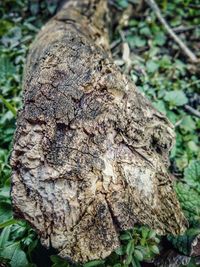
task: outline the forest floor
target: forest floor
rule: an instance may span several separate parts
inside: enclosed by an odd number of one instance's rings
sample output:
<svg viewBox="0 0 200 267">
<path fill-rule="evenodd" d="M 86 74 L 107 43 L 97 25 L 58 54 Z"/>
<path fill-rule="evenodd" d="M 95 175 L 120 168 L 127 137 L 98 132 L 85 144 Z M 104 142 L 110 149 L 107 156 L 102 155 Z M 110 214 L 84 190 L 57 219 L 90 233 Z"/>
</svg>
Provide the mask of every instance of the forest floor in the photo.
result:
<svg viewBox="0 0 200 267">
<path fill-rule="evenodd" d="M 111 49 L 115 62 L 135 83 L 141 92 L 146 95 L 157 109 L 166 115 L 175 126 L 176 136 L 176 144 L 172 150 L 170 157 L 171 163 L 170 170 L 174 178 L 174 186 L 184 212 L 189 222 L 189 228 L 183 236 L 174 237 L 170 236 L 164 237 L 157 236 L 154 231 L 145 226 L 138 226 L 121 234 L 122 247 L 116 251 L 105 261 L 95 261 L 85 264 L 84 267 L 101 266 L 112 266 L 116 267 L 125 266 L 187 266 L 191 267 L 200 266 L 200 148 L 199 144 L 200 130 L 200 63 L 192 63 L 183 51 L 164 29 L 153 10 L 144 1 L 130 0 L 114 0 L 109 2 L 119 15 L 115 23 L 111 38 Z M 10 176 L 9 157 L 12 146 L 12 139 L 14 131 L 17 111 L 22 106 L 22 78 L 23 68 L 29 45 L 41 27 L 56 11 L 56 1 L 5 0 L 0 2 L 0 266 L 23 267 L 41 266 L 68 267 L 67 263 L 54 255 L 56 251 L 48 251 L 41 246 L 34 231 L 26 222 L 13 219 L 10 195 Z M 198 0 L 176 0 L 172 1 L 160 0 L 158 4 L 162 14 L 172 29 L 177 35 L 190 49 L 200 60 L 200 5 Z"/>
</svg>

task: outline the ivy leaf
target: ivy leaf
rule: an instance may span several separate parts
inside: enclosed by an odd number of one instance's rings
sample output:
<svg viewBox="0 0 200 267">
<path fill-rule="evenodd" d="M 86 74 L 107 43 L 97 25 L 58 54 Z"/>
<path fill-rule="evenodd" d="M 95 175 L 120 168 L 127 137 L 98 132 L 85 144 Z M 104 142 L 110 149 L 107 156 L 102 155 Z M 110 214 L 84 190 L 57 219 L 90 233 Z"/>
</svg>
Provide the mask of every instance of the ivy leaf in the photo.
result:
<svg viewBox="0 0 200 267">
<path fill-rule="evenodd" d="M 194 189 L 193 189 L 188 185 L 181 182 L 179 182 L 178 184 L 177 182 L 175 189 L 182 207 L 184 211 L 187 218 L 191 221 L 200 219 L 200 196 L 198 192 Z"/>
<path fill-rule="evenodd" d="M 116 1 L 118 6 L 124 9 L 125 7 L 126 9 L 128 5 L 128 1 L 126 0 L 118 0 Z"/>
<path fill-rule="evenodd" d="M 134 40 L 134 45 L 137 47 L 142 47 L 146 44 L 146 40 L 142 38 L 141 38 L 138 36 L 136 36 Z"/>
<path fill-rule="evenodd" d="M 166 92 L 164 98 L 165 101 L 169 102 L 169 103 L 172 107 L 175 106 L 181 106 L 185 105 L 188 101 L 188 100 L 184 92 L 182 91 L 168 91 L 170 92 Z"/>
<path fill-rule="evenodd" d="M 191 161 L 188 167 L 185 169 L 184 174 L 184 179 L 188 185 L 192 186 L 195 189 L 199 192 L 199 198 L 200 196 L 200 160 L 195 160 L 197 161 Z"/>
<path fill-rule="evenodd" d="M 145 26 L 146 27 L 141 28 L 139 32 L 141 33 L 139 34 L 149 37 L 151 36 L 151 31 L 149 27 Z"/>
<path fill-rule="evenodd" d="M 163 253 L 158 257 L 156 259 L 154 262 L 155 266 L 160 267 L 173 267 L 188 266 L 189 263 L 191 258 L 187 256 L 183 255 L 179 255 L 181 254 L 176 251 L 171 249 Z"/>
<path fill-rule="evenodd" d="M 155 102 L 153 102 L 153 106 L 160 112 L 166 115 L 167 112 L 164 101 L 160 100 L 159 100 Z"/>
<path fill-rule="evenodd" d="M 183 209 L 184 210 L 186 215 L 191 222 L 195 220 L 199 220 L 200 218 L 200 160 L 195 160 L 197 161 L 191 161 L 188 167 L 185 169 L 184 174 L 184 179 L 185 183 L 180 182 L 176 184 L 176 191 Z"/>
<path fill-rule="evenodd" d="M 128 36 L 126 37 L 128 38 L 126 38 L 131 48 L 133 48 L 138 47 L 136 48 L 142 47 L 146 44 L 146 40 L 142 38 L 141 37 L 136 35 L 137 36 L 130 35 Z"/>
<path fill-rule="evenodd" d="M 200 254 L 200 249 L 198 251 L 198 247 L 200 248 L 200 228 L 191 228 L 186 231 L 184 235 L 178 236 L 168 236 L 168 239 L 178 251 L 182 253 L 187 256 L 199 256 Z"/>
<path fill-rule="evenodd" d="M 166 41 L 166 37 L 164 33 L 162 32 L 158 32 L 155 36 L 154 42 L 155 44 L 160 46 L 164 45 Z"/>
<path fill-rule="evenodd" d="M 152 60 L 148 60 L 146 64 L 147 71 L 150 73 L 154 73 L 156 71 L 158 71 L 156 70 L 160 67 L 159 66 L 156 62 Z"/>
<path fill-rule="evenodd" d="M 182 120 L 181 125 L 180 123 L 180 128 L 186 131 L 187 132 L 193 132 L 191 131 L 195 130 L 196 127 L 195 122 L 192 118 L 191 116 L 185 116 Z"/>
<path fill-rule="evenodd" d="M 190 150 L 195 153 L 198 153 L 199 149 L 199 147 L 195 141 L 192 140 L 188 142 L 187 145 L 189 149 Z"/>
<path fill-rule="evenodd" d="M 175 113 L 171 111 L 167 111 L 167 116 L 171 123 L 174 124 L 177 122 L 178 118 L 178 117 Z"/>
</svg>

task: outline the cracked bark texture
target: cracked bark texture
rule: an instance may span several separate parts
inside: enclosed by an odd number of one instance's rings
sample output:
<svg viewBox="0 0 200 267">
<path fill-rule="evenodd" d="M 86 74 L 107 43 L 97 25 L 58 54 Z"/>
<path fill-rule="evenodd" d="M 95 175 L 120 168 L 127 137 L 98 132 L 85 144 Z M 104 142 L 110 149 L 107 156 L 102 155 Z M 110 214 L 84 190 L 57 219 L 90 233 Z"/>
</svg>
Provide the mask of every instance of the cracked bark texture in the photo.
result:
<svg viewBox="0 0 200 267">
<path fill-rule="evenodd" d="M 173 127 L 164 115 L 155 110 L 147 99 L 139 93 L 135 86 L 114 64 L 109 51 L 107 24 L 108 18 L 108 8 L 105 0 L 84 0 L 80 1 L 70 0 L 63 7 L 42 29 L 31 46 L 26 64 L 23 88 L 24 92 L 23 107 L 18 115 L 17 126 L 11 159 L 12 171 L 12 200 L 16 216 L 24 218 L 35 227 L 45 247 L 51 246 L 58 250 L 59 255 L 74 262 L 84 262 L 95 259 L 104 258 L 120 245 L 119 231 L 131 228 L 136 224 L 146 224 L 161 234 L 179 234 L 184 230 L 186 223 L 172 186 L 172 180 L 168 171 L 168 154 L 174 142 L 174 132 Z"/>
</svg>

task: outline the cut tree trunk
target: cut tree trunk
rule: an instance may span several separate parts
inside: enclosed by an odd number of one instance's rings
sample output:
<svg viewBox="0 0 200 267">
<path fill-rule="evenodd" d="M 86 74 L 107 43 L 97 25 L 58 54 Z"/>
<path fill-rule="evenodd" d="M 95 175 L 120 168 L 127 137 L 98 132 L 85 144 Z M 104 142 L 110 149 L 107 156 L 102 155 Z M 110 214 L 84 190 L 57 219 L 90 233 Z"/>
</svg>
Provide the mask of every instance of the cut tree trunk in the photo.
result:
<svg viewBox="0 0 200 267">
<path fill-rule="evenodd" d="M 12 200 L 16 216 L 26 219 L 37 231 L 43 244 L 47 247 L 51 246 L 58 250 L 59 255 L 75 262 L 83 262 L 106 257 L 115 249 L 120 246 L 119 231 L 131 228 L 136 224 L 146 224 L 161 234 L 181 234 L 187 223 L 182 213 L 172 186 L 172 180 L 168 171 L 168 154 L 174 142 L 174 132 L 173 127 L 164 115 L 155 110 L 149 101 L 139 93 L 135 86 L 114 64 L 110 54 L 107 23 L 109 19 L 106 0 L 84 0 L 80 1 L 70 0 L 63 7 L 42 29 L 31 46 L 26 64 L 23 87 L 24 93 L 23 109 L 18 114 L 17 126 L 11 160 L 12 170 Z"/>
</svg>

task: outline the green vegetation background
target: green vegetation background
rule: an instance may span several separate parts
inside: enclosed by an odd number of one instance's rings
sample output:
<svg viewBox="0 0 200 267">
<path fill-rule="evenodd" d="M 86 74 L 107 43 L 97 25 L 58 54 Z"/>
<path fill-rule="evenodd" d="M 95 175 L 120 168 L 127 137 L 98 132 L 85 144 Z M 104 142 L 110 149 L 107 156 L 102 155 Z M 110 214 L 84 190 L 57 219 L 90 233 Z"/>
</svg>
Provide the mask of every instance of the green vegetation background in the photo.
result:
<svg viewBox="0 0 200 267">
<path fill-rule="evenodd" d="M 198 243 L 198 236 L 200 232 L 200 150 L 199 145 L 200 119 L 187 111 L 187 105 L 198 111 L 200 104 L 200 69 L 198 65 L 194 65 L 189 63 L 179 48 L 167 35 L 151 10 L 145 4 L 141 11 L 135 12 L 135 16 L 129 20 L 127 25 L 117 25 L 113 37 L 113 47 L 112 51 L 117 64 L 121 67 L 123 71 L 127 71 L 127 64 L 129 64 L 128 73 L 141 91 L 151 100 L 156 108 L 165 114 L 175 126 L 176 134 L 176 144 L 171 153 L 171 165 L 170 169 L 175 178 L 174 186 L 184 211 L 189 221 L 189 228 L 184 236 L 163 238 L 156 236 L 154 231 L 145 226 L 141 227 L 137 226 L 132 230 L 121 234 L 122 246 L 105 261 L 95 261 L 85 264 L 85 267 L 98 266 L 143 266 L 145 261 L 150 263 L 153 257 L 157 256 L 158 260 L 165 261 L 161 254 L 169 248 L 175 251 L 180 259 L 180 265 L 186 260 L 188 266 L 198 266 L 200 251 L 190 258 L 194 244 Z M 9 157 L 12 146 L 12 139 L 15 128 L 17 110 L 22 106 L 22 78 L 23 68 L 28 48 L 34 37 L 41 27 L 54 13 L 56 9 L 56 1 L 5 0 L 0 2 L 0 266 L 22 267 L 31 266 L 49 266 L 60 267 L 69 266 L 66 262 L 55 256 L 56 252 L 52 250 L 48 251 L 41 246 L 34 231 L 26 222 L 13 219 L 10 195 L 10 176 Z M 200 8 L 198 0 L 177 0 L 171 1 L 163 0 L 158 2 L 163 14 L 171 26 L 196 55 L 200 58 Z M 116 0 L 111 2 L 119 10 L 123 12 L 129 8 L 127 0 Z M 140 1 L 130 1 L 136 8 Z M 123 51 L 122 42 L 126 44 L 127 51 Z M 123 52 L 128 52 L 128 58 L 123 58 Z M 169 262 L 173 260 L 168 257 Z"/>
</svg>

